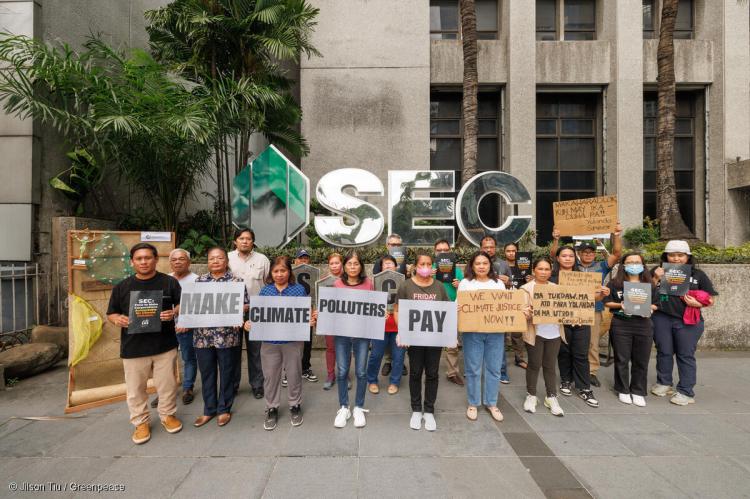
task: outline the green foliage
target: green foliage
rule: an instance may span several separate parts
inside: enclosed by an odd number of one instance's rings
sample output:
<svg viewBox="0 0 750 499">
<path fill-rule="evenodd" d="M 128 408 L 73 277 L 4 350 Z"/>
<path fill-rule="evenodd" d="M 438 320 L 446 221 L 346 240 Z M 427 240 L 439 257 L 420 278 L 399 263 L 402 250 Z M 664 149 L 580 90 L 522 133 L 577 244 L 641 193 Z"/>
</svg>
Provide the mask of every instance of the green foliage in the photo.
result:
<svg viewBox="0 0 750 499">
<path fill-rule="evenodd" d="M 690 242 L 691 251 L 697 263 L 716 264 L 745 264 L 750 263 L 750 242 L 747 242 L 740 246 L 719 248 L 709 244 L 701 242 Z M 667 242 L 662 241 L 646 245 L 641 250 L 647 262 L 652 263 L 658 262 Z"/>
<path fill-rule="evenodd" d="M 117 229 L 126 231 L 160 230 L 162 226 L 159 218 L 151 212 L 141 207 L 138 207 L 133 210 L 120 216 L 117 221 Z"/>
<path fill-rule="evenodd" d="M 71 160 L 71 167 L 55 176 L 49 180 L 49 185 L 60 192 L 74 202 L 74 214 L 81 217 L 84 213 L 84 203 L 89 193 L 100 185 L 103 178 L 103 170 L 92 155 L 88 153 L 85 149 L 77 149 L 67 153 L 67 157 Z"/>
<path fill-rule="evenodd" d="M 177 241 L 184 241 L 188 236 L 191 231 L 206 235 L 216 241 L 221 240 L 221 232 L 222 224 L 216 210 L 200 210 L 188 216 L 184 220 L 179 223 L 177 231 Z"/>
<path fill-rule="evenodd" d="M 191 229 L 187 233 L 185 238 L 182 242 L 179 247 L 184 249 L 190 252 L 193 258 L 201 258 L 206 256 L 206 251 L 215 246 L 220 246 L 212 237 L 206 234 L 202 234 L 195 230 Z"/>
<path fill-rule="evenodd" d="M 658 220 L 651 219 L 648 217 L 644 217 L 643 226 L 639 228 L 636 227 L 626 230 L 623 236 L 624 241 L 629 247 L 636 248 L 651 244 L 658 241 L 660 237 L 659 225 Z"/>
</svg>

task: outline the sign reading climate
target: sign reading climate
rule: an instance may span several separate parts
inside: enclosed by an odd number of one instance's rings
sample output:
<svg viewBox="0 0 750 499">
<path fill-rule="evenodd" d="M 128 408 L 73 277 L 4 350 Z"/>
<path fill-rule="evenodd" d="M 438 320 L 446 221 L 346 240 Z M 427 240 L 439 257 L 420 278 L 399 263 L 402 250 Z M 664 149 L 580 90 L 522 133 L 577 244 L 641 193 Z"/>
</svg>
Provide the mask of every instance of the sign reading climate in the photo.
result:
<svg viewBox="0 0 750 499">
<path fill-rule="evenodd" d="M 455 171 L 393 170 L 388 172 L 387 221 L 389 232 L 401 234 L 405 246 L 431 246 L 436 240 L 445 239 L 453 244 L 456 234 L 449 222 L 455 220 L 460 231 L 468 240 L 478 246 L 485 235 L 491 235 L 500 243 L 518 241 L 531 224 L 531 216 L 511 215 L 498 227 L 487 227 L 479 216 L 479 205 L 486 195 L 498 194 L 509 204 L 531 204 L 531 198 L 528 191 L 521 182 L 510 174 L 494 171 L 479 173 L 464 185 L 455 197 L 429 197 L 433 194 L 455 193 Z M 252 227 L 256 235 L 256 243 L 261 246 L 283 247 L 309 224 L 310 180 L 272 144 L 236 176 L 233 185 L 233 218 L 235 225 Z M 321 238 L 333 245 L 347 247 L 363 246 L 374 243 L 382 234 L 386 225 L 386 217 L 378 207 L 358 196 L 385 196 L 385 188 L 380 178 L 370 171 L 356 168 L 343 168 L 331 171 L 322 176 L 315 189 L 315 197 L 322 207 L 330 211 L 333 215 L 316 215 L 314 221 L 315 230 Z"/>
</svg>

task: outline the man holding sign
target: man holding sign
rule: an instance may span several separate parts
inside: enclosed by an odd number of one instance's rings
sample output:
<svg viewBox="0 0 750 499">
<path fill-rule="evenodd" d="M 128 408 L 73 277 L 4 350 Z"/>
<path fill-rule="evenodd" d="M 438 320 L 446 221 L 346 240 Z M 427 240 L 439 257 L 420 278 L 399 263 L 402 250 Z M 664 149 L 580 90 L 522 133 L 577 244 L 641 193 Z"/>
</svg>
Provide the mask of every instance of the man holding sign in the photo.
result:
<svg viewBox="0 0 750 499">
<path fill-rule="evenodd" d="M 432 277 L 432 257 L 425 253 L 419 253 L 416 258 L 415 267 L 415 275 L 400 286 L 396 296 L 397 302 L 393 309 L 399 328 L 399 343 L 408 346 L 410 373 L 409 383 L 412 412 L 410 423 L 412 429 L 419 430 L 424 420 L 426 430 L 435 431 L 434 405 L 436 400 L 439 380 L 439 364 L 443 346 L 455 347 L 456 342 L 455 309 L 453 311 L 453 321 L 448 321 L 448 311 L 444 308 L 414 307 L 410 306 L 412 301 L 434 301 L 451 302 L 442 283 Z M 422 380 L 423 372 L 425 376 L 424 389 L 424 403 L 422 396 Z M 401 313 L 399 303 L 406 305 Z"/>
</svg>

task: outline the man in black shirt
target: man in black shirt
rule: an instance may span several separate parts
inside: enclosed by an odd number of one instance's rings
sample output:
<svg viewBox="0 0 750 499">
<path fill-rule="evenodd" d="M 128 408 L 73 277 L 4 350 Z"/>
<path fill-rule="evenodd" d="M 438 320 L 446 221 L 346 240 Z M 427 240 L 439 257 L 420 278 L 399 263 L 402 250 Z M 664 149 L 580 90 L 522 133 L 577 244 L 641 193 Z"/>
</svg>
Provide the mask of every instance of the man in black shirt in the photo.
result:
<svg viewBox="0 0 750 499">
<path fill-rule="evenodd" d="M 178 433 L 182 428 L 182 423 L 175 417 L 178 386 L 176 379 L 177 345 L 174 318 L 180 303 L 181 287 L 175 278 L 156 271 L 158 253 L 155 247 L 146 243 L 140 243 L 133 246 L 130 251 L 131 261 L 136 273 L 115 286 L 112 292 L 107 312 L 108 321 L 121 328 L 121 355 L 124 369 L 127 401 L 131 422 L 136 428 L 132 437 L 134 443 L 141 444 L 150 440 L 150 413 L 148 405 L 147 382 L 152 373 L 159 400 L 158 410 L 162 425 L 170 433 Z M 141 291 L 157 291 L 161 293 L 160 332 L 138 332 L 133 328 L 129 331 L 132 293 Z"/>
</svg>

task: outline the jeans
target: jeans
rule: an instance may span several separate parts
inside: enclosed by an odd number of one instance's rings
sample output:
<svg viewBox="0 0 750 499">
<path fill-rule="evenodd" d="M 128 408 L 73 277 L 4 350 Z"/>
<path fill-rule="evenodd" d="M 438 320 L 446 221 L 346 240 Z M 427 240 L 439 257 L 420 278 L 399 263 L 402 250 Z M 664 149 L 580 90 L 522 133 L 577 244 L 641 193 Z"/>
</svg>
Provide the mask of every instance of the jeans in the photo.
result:
<svg viewBox="0 0 750 499">
<path fill-rule="evenodd" d="M 336 367 L 339 401 L 339 405 L 348 407 L 349 403 L 348 392 L 348 376 L 351 356 L 353 351 L 355 362 L 355 373 L 357 381 L 355 395 L 355 407 L 364 407 L 365 395 L 367 386 L 366 379 L 367 358 L 370 339 L 335 336 L 336 362 Z"/>
<path fill-rule="evenodd" d="M 202 395 L 204 403 L 204 415 L 209 416 L 231 412 L 235 394 L 234 383 L 236 372 L 236 366 L 241 360 L 241 351 L 239 346 L 227 348 L 196 348 L 195 350 L 202 383 Z"/>
<path fill-rule="evenodd" d="M 409 385 L 412 411 L 417 412 L 434 413 L 434 405 L 436 400 L 438 388 L 440 358 L 442 353 L 442 347 L 412 346 L 408 348 L 410 372 Z M 424 404 L 422 400 L 422 379 L 423 371 L 425 376 L 424 389 Z M 392 351 L 395 355 L 397 348 L 393 348 Z M 394 361 L 394 371 L 396 366 Z"/>
<path fill-rule="evenodd" d="M 184 368 L 183 375 L 183 382 L 182 387 L 184 391 L 193 389 L 197 372 L 197 361 L 195 351 L 193 345 L 193 332 L 190 328 L 187 332 L 177 334 L 179 349 Z"/>
<path fill-rule="evenodd" d="M 502 362 L 501 369 L 501 379 L 510 379 L 508 378 L 507 367 L 508 363 L 507 362 L 507 354 L 505 350 L 505 347 L 503 347 L 503 351 L 501 361 Z"/>
<path fill-rule="evenodd" d="M 590 368 L 588 355 L 590 346 L 591 330 L 591 326 L 578 326 L 564 325 L 564 331 L 567 343 L 561 341 L 558 357 L 558 363 L 561 382 L 573 382 L 578 391 L 590 389 Z"/>
<path fill-rule="evenodd" d="M 405 354 L 406 350 L 397 346 L 396 341 L 397 332 L 385 332 L 385 340 L 372 340 L 372 347 L 367 366 L 367 382 L 371 384 L 378 384 L 378 374 L 380 370 L 382 360 L 387 346 L 390 346 L 392 354 L 392 370 L 390 374 L 390 384 L 400 386 Z"/>
<path fill-rule="evenodd" d="M 504 333 L 463 333 L 462 337 L 463 341 L 466 386 L 467 390 L 468 402 L 470 406 L 479 406 L 483 401 L 485 406 L 496 406 L 498 398 L 500 383 L 502 360 L 504 356 Z M 482 369 L 484 373 L 484 390 L 482 390 L 481 381 Z"/>
<path fill-rule="evenodd" d="M 661 312 L 655 312 L 652 317 L 654 328 L 654 341 L 657 351 L 656 361 L 657 383 L 662 385 L 671 386 L 673 381 L 673 372 L 674 360 L 676 356 L 679 379 L 676 389 L 681 393 L 690 397 L 694 396 L 693 389 L 696 383 L 697 364 L 694 356 L 698 342 L 704 330 L 704 324 L 703 320 L 694 325 L 686 325 L 681 318 L 670 316 Z"/>
</svg>

